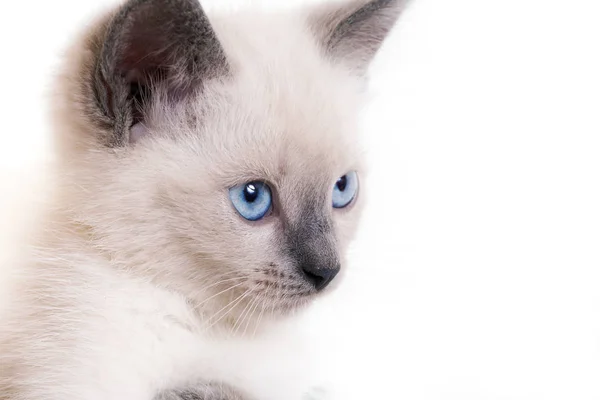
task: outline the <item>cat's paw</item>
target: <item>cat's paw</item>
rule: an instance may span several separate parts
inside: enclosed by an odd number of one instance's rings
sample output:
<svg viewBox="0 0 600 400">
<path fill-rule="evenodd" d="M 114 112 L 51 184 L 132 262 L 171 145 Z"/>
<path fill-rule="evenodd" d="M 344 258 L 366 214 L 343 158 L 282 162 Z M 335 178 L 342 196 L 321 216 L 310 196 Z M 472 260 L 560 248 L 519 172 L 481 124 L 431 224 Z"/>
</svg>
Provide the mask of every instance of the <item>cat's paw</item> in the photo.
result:
<svg viewBox="0 0 600 400">
<path fill-rule="evenodd" d="M 183 390 L 175 390 L 163 392 L 152 400 L 250 400 L 249 398 L 234 389 L 224 385 L 203 385 L 196 388 L 191 388 Z"/>
</svg>

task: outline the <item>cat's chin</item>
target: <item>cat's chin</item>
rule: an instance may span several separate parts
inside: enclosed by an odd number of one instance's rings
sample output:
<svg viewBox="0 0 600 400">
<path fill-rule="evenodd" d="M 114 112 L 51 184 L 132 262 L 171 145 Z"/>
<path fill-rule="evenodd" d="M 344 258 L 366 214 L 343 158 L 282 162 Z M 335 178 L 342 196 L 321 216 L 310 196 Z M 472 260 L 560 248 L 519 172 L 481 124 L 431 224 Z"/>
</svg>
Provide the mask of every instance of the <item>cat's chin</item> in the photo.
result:
<svg viewBox="0 0 600 400">
<path fill-rule="evenodd" d="M 296 296 L 278 296 L 274 293 L 256 292 L 233 305 L 232 300 L 220 301 L 218 307 L 213 311 L 206 310 L 203 319 L 205 323 L 205 329 L 210 330 L 215 329 L 219 331 L 225 331 L 234 336 L 254 336 L 268 329 L 273 323 L 284 322 L 297 316 L 309 307 L 320 295 L 315 292 L 295 295 Z"/>
</svg>

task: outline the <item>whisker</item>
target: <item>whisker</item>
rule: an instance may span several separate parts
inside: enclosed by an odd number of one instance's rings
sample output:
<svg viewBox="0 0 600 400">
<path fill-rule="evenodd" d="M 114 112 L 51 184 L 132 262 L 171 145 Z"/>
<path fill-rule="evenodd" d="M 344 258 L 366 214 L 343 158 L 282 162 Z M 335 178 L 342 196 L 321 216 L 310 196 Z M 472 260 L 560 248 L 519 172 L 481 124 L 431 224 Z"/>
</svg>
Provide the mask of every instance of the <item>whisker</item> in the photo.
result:
<svg viewBox="0 0 600 400">
<path fill-rule="evenodd" d="M 209 288 L 218 284 L 219 283 L 211 283 L 216 278 L 221 280 L 225 280 L 225 278 L 228 278 L 233 275 L 240 274 L 237 270 L 224 273 L 220 274 L 211 273 L 199 274 L 192 274 L 188 276 L 188 280 L 193 281 L 205 282 L 211 285 L 207 286 L 203 286 L 202 284 L 198 285 L 198 289 L 195 291 L 194 296 L 197 296 L 202 294 Z M 244 279 L 241 277 L 240 275 L 240 279 Z"/>
<path fill-rule="evenodd" d="M 257 308 L 259 304 L 260 297 L 256 297 L 255 300 L 255 304 L 251 312 L 250 316 L 247 320 L 245 328 L 243 333 L 242 336 L 245 336 L 250 323 L 251 322 Z"/>
<path fill-rule="evenodd" d="M 233 275 L 240 274 L 240 273 L 241 272 L 233 270 L 235 271 L 231 271 L 217 274 L 213 272 L 209 272 L 202 274 L 191 274 L 189 277 L 190 280 L 201 281 L 211 280 L 215 278 L 216 277 L 220 279 L 226 278 Z"/>
<path fill-rule="evenodd" d="M 228 307 L 231 306 L 227 311 L 207 328 L 208 330 L 220 321 L 232 311 L 247 295 L 251 293 L 252 289 L 253 291 L 255 287 L 248 289 L 241 295 L 235 300 L 231 302 L 226 306 L 220 310 L 214 315 L 210 318 L 209 317 L 209 321 L 219 314 Z"/>
<path fill-rule="evenodd" d="M 257 329 L 259 326 L 262 319 L 263 314 L 264 314 L 266 302 L 266 296 L 265 298 L 261 298 L 261 311 L 258 318 L 257 322 L 256 322 L 253 334 L 253 339 L 256 335 Z M 269 285 L 267 288 L 268 291 L 269 287 Z"/>
<path fill-rule="evenodd" d="M 232 329 L 234 330 L 234 337 L 241 324 L 240 322 L 243 322 L 243 318 L 244 318 L 246 313 L 249 309 L 253 303 L 254 300 L 252 300 L 246 305 L 238 317 L 237 316 L 236 322 L 233 327 Z M 238 323 L 240 323 L 239 327 L 238 324 Z"/>
<path fill-rule="evenodd" d="M 247 291 L 241 294 L 216 313 L 211 316 L 208 320 L 207 322 L 211 322 L 210 321 L 221 313 L 228 308 L 229 308 L 225 313 L 214 322 L 204 329 L 208 330 L 217 323 L 233 309 L 241 300 L 245 294 L 249 293 L 250 289 L 247 290 Z"/>
<path fill-rule="evenodd" d="M 224 283 L 236 280 L 245 279 L 244 277 L 232 277 L 234 278 L 225 279 L 221 280 L 203 288 L 203 290 L 209 289 L 215 286 L 217 286 Z"/>
<path fill-rule="evenodd" d="M 205 299 L 200 303 L 194 307 L 196 309 L 207 303 L 207 302 L 221 294 L 240 286 L 244 284 L 244 282 L 241 282 L 237 284 L 229 287 L 213 295 L 206 299 Z"/>
<path fill-rule="evenodd" d="M 271 301 L 271 307 L 270 314 L 271 312 L 271 317 L 272 319 L 275 315 L 275 301 Z"/>
</svg>

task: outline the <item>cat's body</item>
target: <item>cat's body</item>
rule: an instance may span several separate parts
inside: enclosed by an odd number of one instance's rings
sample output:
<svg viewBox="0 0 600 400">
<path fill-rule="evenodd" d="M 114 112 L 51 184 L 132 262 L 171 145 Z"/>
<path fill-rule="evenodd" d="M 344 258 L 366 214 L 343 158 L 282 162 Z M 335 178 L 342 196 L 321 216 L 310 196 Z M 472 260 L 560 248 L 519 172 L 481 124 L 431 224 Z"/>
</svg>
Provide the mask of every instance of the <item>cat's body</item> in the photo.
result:
<svg viewBox="0 0 600 400">
<path fill-rule="evenodd" d="M 298 400 L 318 382 L 303 343 L 294 341 L 288 315 L 308 304 L 337 274 L 356 225 L 362 201 L 356 196 L 338 205 L 363 169 L 354 133 L 365 69 L 399 14 L 402 1 L 358 1 L 278 16 L 243 13 L 225 18 L 211 17 L 210 23 L 195 0 L 133 0 L 95 24 L 70 51 L 53 108 L 56 127 L 57 162 L 48 203 L 31 237 L 27 254 L 11 266 L 10 303 L 0 311 L 0 400 L 84 400 L 172 398 Z M 242 207 L 255 206 L 247 191 L 260 189 L 262 182 L 268 182 L 269 210 L 256 221 L 232 206 L 234 188 L 245 185 Z"/>
</svg>

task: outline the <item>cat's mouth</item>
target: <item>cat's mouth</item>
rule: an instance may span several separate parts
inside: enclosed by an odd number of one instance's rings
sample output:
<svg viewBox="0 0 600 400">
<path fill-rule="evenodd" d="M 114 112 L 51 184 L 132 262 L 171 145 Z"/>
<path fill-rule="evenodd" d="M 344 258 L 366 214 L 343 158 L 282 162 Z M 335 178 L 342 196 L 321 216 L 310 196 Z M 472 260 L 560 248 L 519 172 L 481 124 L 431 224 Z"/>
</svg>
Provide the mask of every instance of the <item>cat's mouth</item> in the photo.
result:
<svg viewBox="0 0 600 400">
<path fill-rule="evenodd" d="M 242 333 L 249 330 L 256 332 L 265 322 L 277 320 L 292 314 L 306 307 L 323 292 L 337 272 L 327 275 L 331 271 L 317 271 L 313 274 L 307 272 L 302 268 L 295 266 L 281 266 L 274 263 L 269 263 L 261 268 L 257 267 L 243 273 L 230 272 L 227 277 L 221 280 L 219 285 L 213 285 L 210 297 L 213 301 L 213 306 L 204 310 L 208 315 L 208 326 L 220 325 L 228 327 L 235 333 Z M 319 275 L 326 275 L 325 279 Z"/>
<path fill-rule="evenodd" d="M 264 309 L 272 317 L 284 316 L 307 305 L 318 295 L 319 291 L 302 280 L 301 278 L 284 274 L 274 276 L 265 276 L 258 278 L 250 279 L 247 283 L 247 291 L 251 302 L 256 304 L 248 307 L 257 308 L 262 311 Z"/>
<path fill-rule="evenodd" d="M 294 274 L 288 274 L 271 269 L 270 272 L 255 270 L 253 276 L 231 278 L 227 284 L 214 287 L 215 293 L 211 296 L 215 302 L 217 307 L 212 309 L 206 321 L 208 327 L 220 325 L 228 327 L 235 333 L 243 333 L 249 330 L 254 331 L 259 330 L 262 323 L 279 319 L 287 316 L 307 306 L 316 298 L 320 291 L 301 277 Z"/>
</svg>

